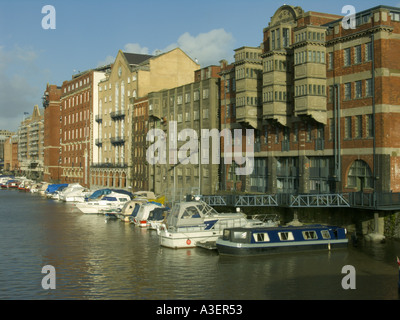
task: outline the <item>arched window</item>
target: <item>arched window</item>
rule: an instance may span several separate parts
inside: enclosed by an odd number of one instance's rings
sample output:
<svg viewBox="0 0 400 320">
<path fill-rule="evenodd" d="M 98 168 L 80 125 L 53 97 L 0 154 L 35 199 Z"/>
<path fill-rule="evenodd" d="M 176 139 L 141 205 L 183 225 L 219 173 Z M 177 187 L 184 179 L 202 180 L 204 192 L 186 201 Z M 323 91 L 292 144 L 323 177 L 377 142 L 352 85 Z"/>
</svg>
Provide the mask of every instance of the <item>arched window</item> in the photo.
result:
<svg viewBox="0 0 400 320">
<path fill-rule="evenodd" d="M 354 161 L 349 170 L 347 180 L 347 187 L 351 188 L 355 188 L 359 191 L 362 191 L 367 188 L 373 189 L 373 178 L 371 170 L 369 166 L 365 161 L 361 160 Z"/>
</svg>

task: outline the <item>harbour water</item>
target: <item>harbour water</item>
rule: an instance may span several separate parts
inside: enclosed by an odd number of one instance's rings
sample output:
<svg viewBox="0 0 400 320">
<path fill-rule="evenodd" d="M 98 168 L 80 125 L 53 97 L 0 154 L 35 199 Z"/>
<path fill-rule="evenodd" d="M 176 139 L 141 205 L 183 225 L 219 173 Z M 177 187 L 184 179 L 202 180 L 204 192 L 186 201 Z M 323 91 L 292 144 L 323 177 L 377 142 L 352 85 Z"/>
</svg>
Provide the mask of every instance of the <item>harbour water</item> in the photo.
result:
<svg viewBox="0 0 400 320">
<path fill-rule="evenodd" d="M 156 232 L 142 229 L 120 221 L 105 221 L 104 217 L 97 215 L 83 215 L 73 205 L 47 199 L 39 195 L 13 190 L 0 190 L 0 300 L 63 299 L 105 299 L 154 300 L 175 299 L 198 300 L 255 300 L 294 299 L 309 300 L 329 299 L 398 300 L 398 269 L 395 256 L 400 254 L 400 242 L 388 240 L 384 243 L 360 242 L 358 246 L 331 252 L 325 251 L 271 255 L 262 257 L 220 257 L 217 252 L 197 248 L 176 250 L 161 247 Z M 56 288 L 47 290 L 42 288 L 42 267 L 52 265 L 56 271 Z M 342 267 L 352 265 L 355 271 L 355 289 L 343 289 L 342 282 L 348 273 L 342 273 Z"/>
</svg>

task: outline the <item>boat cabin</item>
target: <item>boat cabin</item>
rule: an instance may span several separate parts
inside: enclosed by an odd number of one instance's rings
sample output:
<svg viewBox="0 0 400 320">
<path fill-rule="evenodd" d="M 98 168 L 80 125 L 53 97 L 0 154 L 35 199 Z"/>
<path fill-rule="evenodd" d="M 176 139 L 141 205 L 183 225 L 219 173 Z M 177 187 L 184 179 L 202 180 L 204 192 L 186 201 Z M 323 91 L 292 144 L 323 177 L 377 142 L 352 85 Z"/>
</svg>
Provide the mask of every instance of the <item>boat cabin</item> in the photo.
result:
<svg viewBox="0 0 400 320">
<path fill-rule="evenodd" d="M 346 237 L 346 230 L 343 228 L 330 226 L 316 225 L 310 225 L 306 226 L 298 226 L 264 228 L 229 228 L 224 230 L 222 240 L 238 243 L 246 243 L 250 244 L 263 243 L 280 243 L 316 241 L 345 239 Z"/>
</svg>

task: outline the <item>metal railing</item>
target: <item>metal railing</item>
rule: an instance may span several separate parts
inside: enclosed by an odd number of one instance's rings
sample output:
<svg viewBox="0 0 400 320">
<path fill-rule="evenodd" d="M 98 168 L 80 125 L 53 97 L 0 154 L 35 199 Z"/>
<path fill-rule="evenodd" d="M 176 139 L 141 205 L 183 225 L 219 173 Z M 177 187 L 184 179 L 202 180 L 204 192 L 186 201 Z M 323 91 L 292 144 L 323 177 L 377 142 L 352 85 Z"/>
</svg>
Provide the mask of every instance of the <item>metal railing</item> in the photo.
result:
<svg viewBox="0 0 400 320">
<path fill-rule="evenodd" d="M 400 210 L 400 193 L 384 192 L 380 193 L 354 192 L 348 193 L 311 194 L 296 194 L 286 193 L 268 194 L 246 195 L 203 195 L 202 200 L 213 206 L 240 206 L 245 207 L 270 206 L 293 207 L 291 208 L 310 207 L 326 208 L 331 207 L 343 207 L 375 210 Z"/>
</svg>

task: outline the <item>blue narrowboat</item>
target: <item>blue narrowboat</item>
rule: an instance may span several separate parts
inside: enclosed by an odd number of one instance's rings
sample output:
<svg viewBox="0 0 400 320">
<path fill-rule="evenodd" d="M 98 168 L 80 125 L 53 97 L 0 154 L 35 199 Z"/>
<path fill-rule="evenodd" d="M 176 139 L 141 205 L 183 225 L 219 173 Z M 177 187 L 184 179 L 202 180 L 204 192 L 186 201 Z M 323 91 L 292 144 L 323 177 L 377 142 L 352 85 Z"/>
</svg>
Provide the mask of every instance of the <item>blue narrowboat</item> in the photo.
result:
<svg viewBox="0 0 400 320">
<path fill-rule="evenodd" d="M 223 234 L 216 242 L 216 246 L 220 255 L 260 255 L 283 252 L 312 250 L 323 249 L 330 250 L 336 248 L 340 248 L 347 247 L 348 241 L 345 228 L 315 224 L 311 225 L 295 226 L 261 227 L 248 228 L 244 227 L 236 228 L 225 228 Z"/>
</svg>

